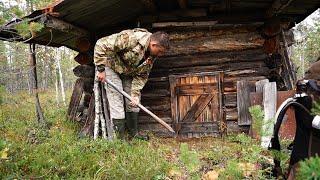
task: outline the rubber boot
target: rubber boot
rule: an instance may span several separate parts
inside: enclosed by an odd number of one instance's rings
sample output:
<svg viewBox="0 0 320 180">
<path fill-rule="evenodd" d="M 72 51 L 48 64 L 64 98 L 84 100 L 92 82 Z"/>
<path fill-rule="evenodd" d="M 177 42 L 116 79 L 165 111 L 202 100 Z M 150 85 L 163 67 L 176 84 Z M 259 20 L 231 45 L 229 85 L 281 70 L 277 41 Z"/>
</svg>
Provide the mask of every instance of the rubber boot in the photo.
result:
<svg viewBox="0 0 320 180">
<path fill-rule="evenodd" d="M 114 128 L 116 133 L 118 137 L 118 138 L 123 139 L 124 139 L 125 135 L 125 127 L 126 119 L 113 119 Z"/>
<path fill-rule="evenodd" d="M 138 132 L 138 112 L 127 112 L 126 115 L 127 122 L 127 126 L 129 131 L 129 135 L 133 138 L 138 138 L 136 139 L 144 140 L 148 141 L 149 140 L 149 136 L 145 135 L 140 135 Z"/>
<path fill-rule="evenodd" d="M 133 112 L 126 112 L 126 123 L 128 131 L 129 136 L 133 137 L 137 132 L 136 131 L 134 120 L 132 119 L 133 115 L 132 116 Z"/>
</svg>

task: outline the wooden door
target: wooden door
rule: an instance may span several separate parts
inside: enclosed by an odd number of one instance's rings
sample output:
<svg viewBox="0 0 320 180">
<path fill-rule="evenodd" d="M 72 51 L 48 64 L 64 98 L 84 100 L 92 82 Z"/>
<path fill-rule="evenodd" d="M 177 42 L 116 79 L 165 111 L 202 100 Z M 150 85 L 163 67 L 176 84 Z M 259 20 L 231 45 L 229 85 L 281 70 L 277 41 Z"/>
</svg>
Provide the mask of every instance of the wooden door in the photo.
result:
<svg viewBox="0 0 320 180">
<path fill-rule="evenodd" d="M 176 130 L 179 134 L 183 134 L 189 137 L 214 134 L 219 133 L 219 129 L 218 126 L 221 119 L 221 101 L 222 97 L 220 77 L 219 73 L 202 73 L 200 74 L 176 75 L 170 76 L 171 102 L 171 107 L 173 123 Z"/>
</svg>

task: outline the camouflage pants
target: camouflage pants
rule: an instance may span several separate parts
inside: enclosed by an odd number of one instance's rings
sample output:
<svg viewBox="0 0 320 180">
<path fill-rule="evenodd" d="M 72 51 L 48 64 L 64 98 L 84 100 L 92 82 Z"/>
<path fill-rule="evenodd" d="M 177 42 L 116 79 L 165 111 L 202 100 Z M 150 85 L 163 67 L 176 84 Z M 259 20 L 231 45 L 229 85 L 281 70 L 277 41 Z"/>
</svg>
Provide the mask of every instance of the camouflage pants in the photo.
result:
<svg viewBox="0 0 320 180">
<path fill-rule="evenodd" d="M 108 103 L 109 101 L 110 118 L 115 119 L 124 119 L 125 117 L 125 112 L 139 112 L 140 108 L 136 107 L 132 107 L 129 103 L 131 101 L 123 97 L 123 95 L 118 92 L 113 88 L 105 83 L 105 88 L 107 93 Z M 105 67 L 106 78 L 113 82 L 118 88 L 122 89 L 131 96 L 131 93 L 132 77 L 119 75 L 118 73 L 114 72 L 111 68 L 107 67 Z"/>
</svg>

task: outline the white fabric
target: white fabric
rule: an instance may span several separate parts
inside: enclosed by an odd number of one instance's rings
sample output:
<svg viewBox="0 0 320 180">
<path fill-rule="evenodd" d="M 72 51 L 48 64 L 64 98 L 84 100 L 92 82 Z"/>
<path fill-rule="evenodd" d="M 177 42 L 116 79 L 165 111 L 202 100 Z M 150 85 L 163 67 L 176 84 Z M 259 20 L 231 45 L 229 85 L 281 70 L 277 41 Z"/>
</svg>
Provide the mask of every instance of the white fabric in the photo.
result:
<svg viewBox="0 0 320 180">
<path fill-rule="evenodd" d="M 320 116 L 316 115 L 318 116 L 315 116 L 312 122 L 312 126 L 313 128 L 320 129 Z"/>
</svg>

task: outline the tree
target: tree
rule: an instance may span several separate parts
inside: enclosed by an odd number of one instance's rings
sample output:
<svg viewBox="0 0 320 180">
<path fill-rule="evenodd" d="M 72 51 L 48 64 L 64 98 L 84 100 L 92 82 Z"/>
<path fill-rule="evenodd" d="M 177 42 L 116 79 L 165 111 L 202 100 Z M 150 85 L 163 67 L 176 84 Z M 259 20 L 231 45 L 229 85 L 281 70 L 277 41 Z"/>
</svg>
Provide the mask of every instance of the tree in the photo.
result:
<svg viewBox="0 0 320 180">
<path fill-rule="evenodd" d="M 307 70 L 311 63 L 315 62 L 320 55 L 320 50 L 319 52 L 320 44 L 320 10 L 318 10 L 313 14 L 315 14 L 313 20 L 314 24 L 311 25 L 305 22 L 298 24 L 295 28 L 296 44 L 292 46 L 293 52 L 291 58 L 298 68 L 298 78 L 303 78 L 304 76 L 305 71 Z"/>
</svg>

